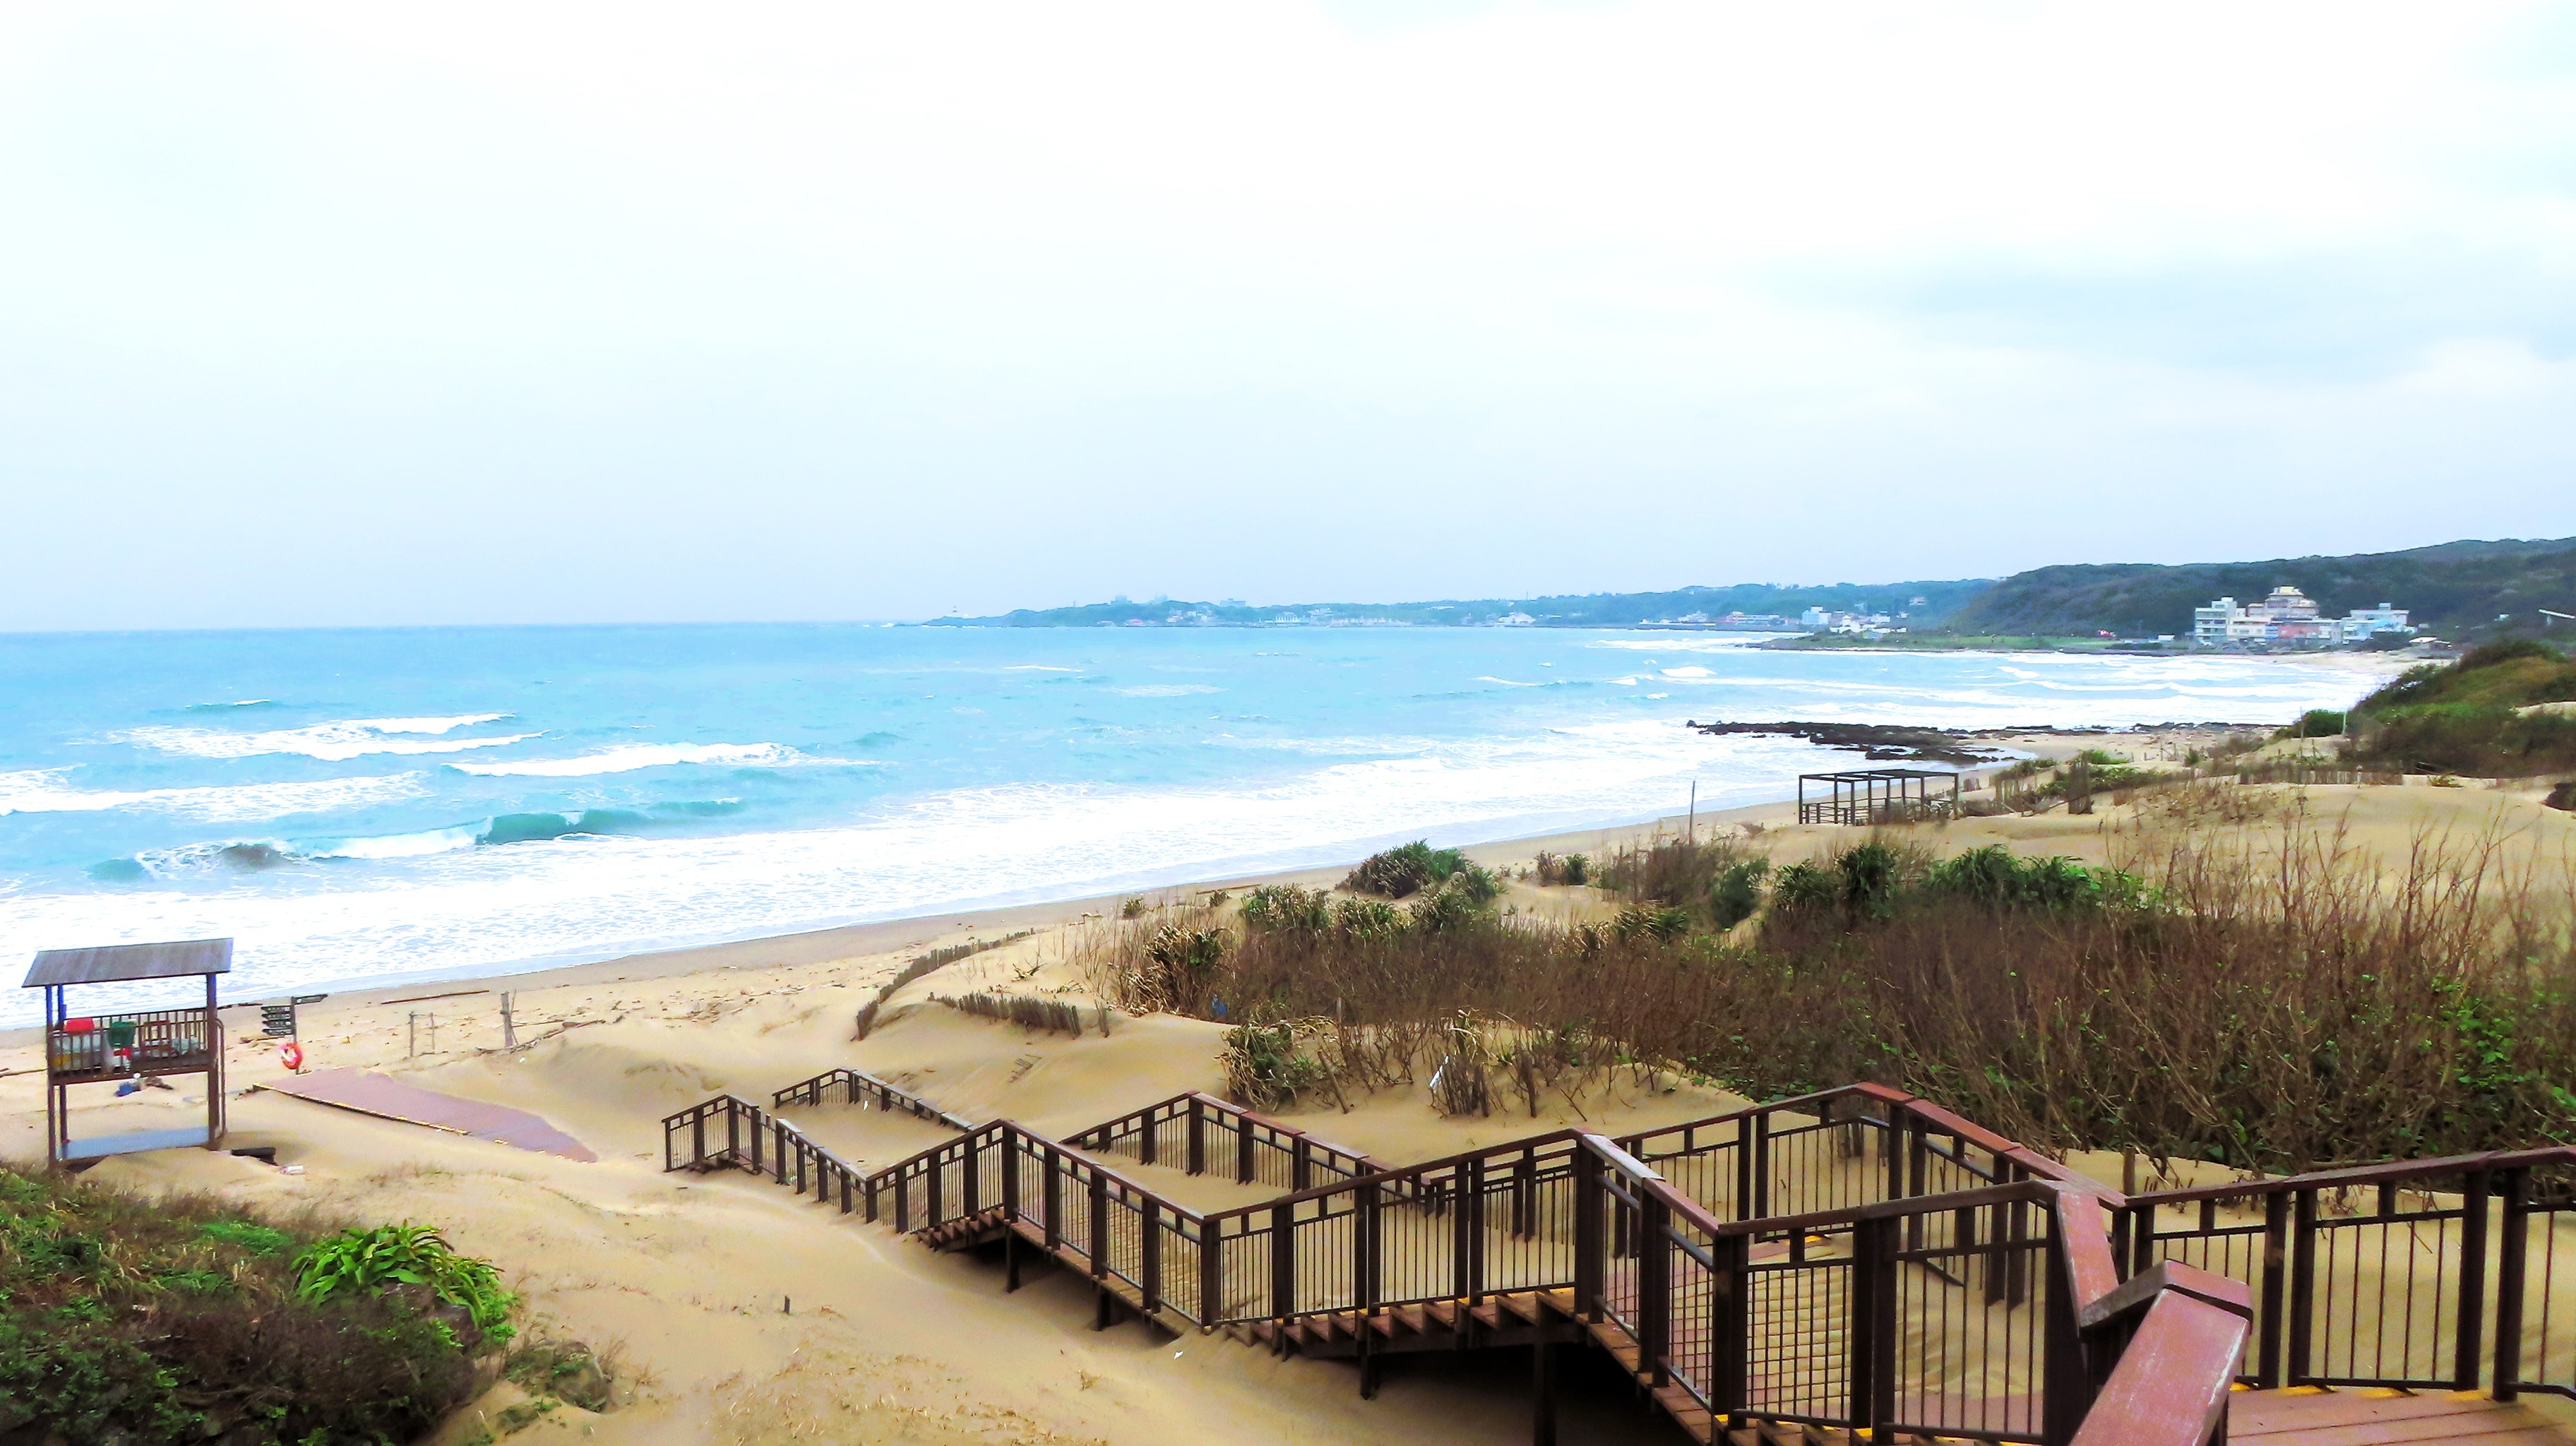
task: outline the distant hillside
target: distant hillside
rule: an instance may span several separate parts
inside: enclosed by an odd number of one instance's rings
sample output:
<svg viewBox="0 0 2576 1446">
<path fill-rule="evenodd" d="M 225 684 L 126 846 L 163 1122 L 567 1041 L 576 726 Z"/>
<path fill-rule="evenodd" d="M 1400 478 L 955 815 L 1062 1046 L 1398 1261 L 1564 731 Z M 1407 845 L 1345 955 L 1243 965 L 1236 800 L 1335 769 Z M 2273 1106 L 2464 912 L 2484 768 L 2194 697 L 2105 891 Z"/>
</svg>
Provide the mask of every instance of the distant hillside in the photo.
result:
<svg viewBox="0 0 2576 1446">
<path fill-rule="evenodd" d="M 2491 624 L 2499 613 L 2519 614 L 2517 624 L 2534 626 L 2539 606 L 2576 613 L 2576 539 L 2461 541 L 2389 553 L 2172 566 L 2129 564 L 2053 566 L 2015 574 L 1976 596 L 1947 621 L 1950 631 L 1977 634 L 2076 634 L 2107 630 L 2127 635 L 2188 634 L 2193 609 L 2223 595 L 2251 602 L 2285 583 L 2306 592 L 2331 616 L 2386 601 L 2411 610 L 2417 624 L 2450 629 Z"/>
<path fill-rule="evenodd" d="M 1800 586 L 1763 584 L 1687 587 L 1670 591 L 1551 596 L 1515 599 L 1461 599 L 1404 603 L 1306 603 L 1256 606 L 1238 602 L 1134 601 L 1122 598 L 1105 603 L 1049 609 L 1025 609 L 994 617 L 934 619 L 934 625 L 1002 627 L 1072 627 L 1140 624 L 1166 626 L 1247 626 L 1389 624 L 1424 626 L 1490 626 L 1509 614 L 1522 614 L 1543 626 L 1614 627 L 1680 619 L 1695 614 L 1713 618 L 1732 612 L 1794 616 L 1808 607 L 1907 614 L 1910 626 L 1939 626 L 1972 597 L 1994 585 L 1991 579 Z"/>
</svg>

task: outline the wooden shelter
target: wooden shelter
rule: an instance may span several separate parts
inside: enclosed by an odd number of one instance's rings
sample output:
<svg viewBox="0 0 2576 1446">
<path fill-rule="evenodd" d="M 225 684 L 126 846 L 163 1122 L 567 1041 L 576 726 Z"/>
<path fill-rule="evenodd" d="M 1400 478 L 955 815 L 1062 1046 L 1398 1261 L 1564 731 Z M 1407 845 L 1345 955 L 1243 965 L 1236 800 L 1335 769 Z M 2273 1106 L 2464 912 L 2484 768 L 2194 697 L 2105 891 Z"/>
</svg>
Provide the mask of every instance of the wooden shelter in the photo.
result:
<svg viewBox="0 0 2576 1446">
<path fill-rule="evenodd" d="M 1798 822 L 1873 826 L 1956 815 L 1960 778 L 1955 772 L 1902 768 L 1883 768 L 1800 775 L 1798 790 Z M 1935 793 L 1934 784 L 1943 780 L 1947 782 L 1947 793 Z M 1818 796 L 1810 796 L 1810 785 L 1819 785 Z"/>
<path fill-rule="evenodd" d="M 48 1163 L 59 1164 L 155 1149 L 217 1145 L 226 1133 L 223 1085 L 223 1042 L 217 996 L 217 977 L 231 969 L 232 940 L 218 939 L 40 951 L 22 986 L 44 990 Z M 74 1140 L 70 1138 L 69 1091 L 74 1085 L 111 1084 L 182 1074 L 205 1074 L 205 1125 Z M 205 996 L 201 1006 L 74 1015 L 67 993 L 74 987 L 112 983 L 201 977 Z"/>
</svg>

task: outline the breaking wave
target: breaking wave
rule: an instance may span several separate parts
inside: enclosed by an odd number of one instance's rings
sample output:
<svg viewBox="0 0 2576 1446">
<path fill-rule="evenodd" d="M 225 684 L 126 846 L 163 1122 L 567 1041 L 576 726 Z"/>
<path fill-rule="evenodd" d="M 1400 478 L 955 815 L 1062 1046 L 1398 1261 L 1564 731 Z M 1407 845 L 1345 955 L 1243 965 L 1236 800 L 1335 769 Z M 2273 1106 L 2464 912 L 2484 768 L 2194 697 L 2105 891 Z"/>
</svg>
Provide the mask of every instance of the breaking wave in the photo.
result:
<svg viewBox="0 0 2576 1446">
<path fill-rule="evenodd" d="M 633 744 L 566 759 L 471 763 L 451 762 L 444 766 L 474 776 L 583 777 L 628 772 L 649 768 L 691 764 L 708 764 L 765 767 L 844 763 L 848 760 L 813 757 L 783 744 Z"/>
<path fill-rule="evenodd" d="M 151 726 L 108 734 L 105 741 L 126 743 L 176 755 L 222 760 L 277 754 L 296 754 L 324 761 L 343 761 L 371 754 L 419 755 L 451 753 L 513 744 L 538 735 L 526 733 L 493 737 L 449 739 L 442 736 L 459 728 L 499 721 L 510 715 L 489 713 L 446 717 L 390 718 L 333 721 L 301 728 L 245 733 L 198 728 Z"/>
</svg>

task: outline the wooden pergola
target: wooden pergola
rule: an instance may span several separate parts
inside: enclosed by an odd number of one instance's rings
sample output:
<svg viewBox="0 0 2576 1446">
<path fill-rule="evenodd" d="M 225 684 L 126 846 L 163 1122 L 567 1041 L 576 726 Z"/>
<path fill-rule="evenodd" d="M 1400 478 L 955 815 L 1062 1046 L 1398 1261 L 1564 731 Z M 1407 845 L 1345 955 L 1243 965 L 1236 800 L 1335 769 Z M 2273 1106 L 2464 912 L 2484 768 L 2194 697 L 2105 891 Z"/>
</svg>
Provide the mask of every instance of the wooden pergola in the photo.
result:
<svg viewBox="0 0 2576 1446">
<path fill-rule="evenodd" d="M 1949 771 L 1899 768 L 1885 768 L 1800 775 L 1798 789 L 1798 822 L 1851 825 L 1878 825 L 1954 815 L 1958 805 L 1959 775 Z M 1947 782 L 1946 794 L 1933 791 L 1937 782 Z M 1820 796 L 1810 797 L 1810 785 L 1820 785 Z"/>
<path fill-rule="evenodd" d="M 22 987 L 44 989 L 47 1163 L 57 1165 L 140 1151 L 190 1146 L 215 1147 L 226 1134 L 223 1083 L 223 1042 L 217 996 L 217 977 L 231 969 L 232 940 L 219 939 L 42 951 L 36 956 Z M 109 1084 L 180 1074 L 205 1074 L 205 1125 L 73 1140 L 70 1136 L 69 1091 L 73 1085 Z M 67 992 L 76 986 L 182 978 L 203 978 L 203 1005 L 74 1015 Z"/>
</svg>

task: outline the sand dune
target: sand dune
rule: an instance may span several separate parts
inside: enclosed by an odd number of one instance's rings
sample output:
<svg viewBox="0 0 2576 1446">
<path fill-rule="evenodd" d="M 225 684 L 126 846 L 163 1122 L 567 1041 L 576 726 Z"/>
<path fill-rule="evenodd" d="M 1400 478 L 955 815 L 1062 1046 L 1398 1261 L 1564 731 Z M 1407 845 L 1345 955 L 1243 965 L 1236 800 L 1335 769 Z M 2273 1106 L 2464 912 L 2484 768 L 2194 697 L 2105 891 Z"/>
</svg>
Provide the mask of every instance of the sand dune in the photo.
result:
<svg viewBox="0 0 2576 1446">
<path fill-rule="evenodd" d="M 1094 902 L 807 936 L 485 982 L 340 996 L 305 1010 L 305 1044 L 314 1066 L 382 1068 L 425 1088 L 536 1112 L 600 1154 L 590 1165 L 253 1092 L 233 1104 L 233 1146 L 274 1145 L 282 1170 L 221 1154 L 175 1150 L 103 1163 L 92 1178 L 121 1185 L 214 1190 L 264 1208 L 439 1222 L 461 1248 L 499 1261 L 546 1329 L 620 1350 L 628 1371 L 625 1401 L 598 1419 L 560 1415 L 526 1434 L 641 1443 L 1345 1440 L 1410 1442 L 1516 1435 L 1527 1427 L 1518 1369 L 1509 1363 L 1406 1358 L 1375 1402 L 1361 1403 L 1348 1366 L 1274 1358 L 1214 1337 L 1165 1339 L 1133 1323 L 1095 1334 L 1083 1283 L 1043 1270 L 1007 1300 L 997 1266 L 931 1252 L 743 1175 L 663 1175 L 659 1118 L 723 1090 L 766 1104 L 772 1090 L 837 1065 L 873 1072 L 974 1120 L 1006 1115 L 1047 1132 L 1071 1131 L 1186 1090 L 1222 1091 L 1217 1024 L 1172 1018 L 1117 1019 L 1108 1038 L 1035 1035 L 929 1003 L 931 994 L 1070 985 L 1065 952 Z M 1447 1121 L 1413 1090 L 1291 1117 L 1324 1138 L 1392 1160 L 1418 1160 L 1578 1121 L 1613 1132 L 1702 1116 L 1743 1103 L 1714 1089 L 1624 1079 L 1570 1111 Z M 2355 841 L 2393 855 L 2424 828 L 2501 832 L 2513 858 L 2548 861 L 2576 851 L 2576 824 L 2516 790 L 2309 789 L 2310 811 L 2348 823 Z M 1990 842 L 2099 860 L 2117 849 L 2136 812 L 2108 806 L 2094 818 L 1980 819 L 1921 832 L 1943 851 Z M 864 1164 L 884 1165 L 941 1137 L 923 1122 L 827 1105 L 790 1112 L 816 1139 Z M 1668 1428 L 1611 1374 L 1589 1367 L 1568 1410 L 1566 1441 L 1664 1441 Z M 856 1010 L 920 948 L 1026 927 L 1038 934 L 935 973 L 895 996 L 868 1040 L 851 1040 Z M 1794 826 L 1779 805 L 1700 819 L 1702 829 L 1764 825 L 1745 841 L 1784 859 L 1851 842 L 1853 832 Z M 20 1161 L 41 1154 L 37 1076 L 0 1077 L 0 1152 Z M 123 1102 L 83 1102 L 81 1134 L 194 1113 L 186 1093 L 149 1091 Z M 232 1084 L 252 1086 L 280 1069 L 247 1011 L 233 1016 Z M 1259 1191 L 1120 1162 L 1192 1205 L 1241 1205 Z M 1599 909 L 1596 895 L 1515 885 L 1516 907 L 1573 914 Z M 500 1053 L 499 989 L 513 990 L 523 1049 Z M 437 1014 L 436 1051 L 406 1058 L 414 1015 Z M 1469 850 L 1487 863 L 1525 862 L 1535 841 Z M 23 1031 L 0 1054 L 0 1070 L 38 1063 Z M 1603 830 L 1544 842 L 1593 850 L 1631 831 Z"/>
</svg>

